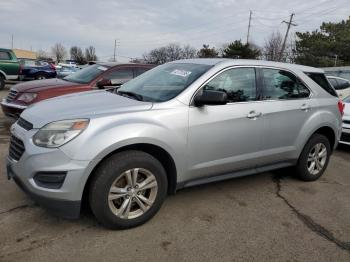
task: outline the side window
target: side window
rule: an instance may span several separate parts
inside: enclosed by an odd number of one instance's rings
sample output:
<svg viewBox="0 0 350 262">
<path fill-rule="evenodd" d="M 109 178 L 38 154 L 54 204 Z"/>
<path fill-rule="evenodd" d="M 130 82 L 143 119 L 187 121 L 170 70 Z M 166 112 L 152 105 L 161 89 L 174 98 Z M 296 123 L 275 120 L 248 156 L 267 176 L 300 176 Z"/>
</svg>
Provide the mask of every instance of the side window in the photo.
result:
<svg viewBox="0 0 350 262">
<path fill-rule="evenodd" d="M 211 90 L 222 91 L 226 93 L 228 97 L 229 102 L 239 102 L 256 100 L 256 83 L 255 68 L 233 68 L 225 71 L 214 78 L 204 86 L 204 90 Z"/>
<path fill-rule="evenodd" d="M 337 89 L 338 85 L 337 80 L 333 78 L 330 78 L 328 79 L 332 86 L 336 89 Z"/>
<path fill-rule="evenodd" d="M 311 79 L 323 89 L 331 95 L 336 97 L 338 96 L 334 88 L 330 85 L 329 81 L 327 81 L 326 76 L 322 73 L 317 73 L 303 72 Z"/>
<path fill-rule="evenodd" d="M 135 77 L 136 77 L 144 73 L 149 70 L 151 69 L 149 68 L 142 67 L 138 67 L 134 69 L 135 71 Z"/>
<path fill-rule="evenodd" d="M 281 99 L 281 100 L 288 99 L 306 98 L 310 95 L 310 91 L 295 75 L 287 71 L 275 69 L 262 69 L 263 73 L 264 84 L 263 99 L 267 100 L 272 99 L 272 100 Z"/>
<path fill-rule="evenodd" d="M 11 57 L 9 53 L 8 52 L 0 51 L 0 60 L 11 60 Z"/>
<path fill-rule="evenodd" d="M 340 79 L 337 79 L 338 85 L 339 86 L 335 89 L 340 90 L 342 90 L 350 87 L 350 83 L 348 81 Z"/>
<path fill-rule="evenodd" d="M 106 74 L 104 77 L 106 79 L 113 80 L 114 82 L 123 83 L 124 83 L 132 79 L 133 77 L 133 70 L 130 68 L 126 68 L 122 69 L 117 69 L 111 72 Z"/>
</svg>

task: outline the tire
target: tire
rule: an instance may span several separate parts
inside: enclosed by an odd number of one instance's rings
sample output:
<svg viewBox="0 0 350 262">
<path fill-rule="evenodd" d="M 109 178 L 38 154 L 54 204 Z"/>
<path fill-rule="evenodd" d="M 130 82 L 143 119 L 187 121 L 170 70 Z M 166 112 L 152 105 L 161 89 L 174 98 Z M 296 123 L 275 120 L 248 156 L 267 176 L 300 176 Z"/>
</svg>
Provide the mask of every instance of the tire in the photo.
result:
<svg viewBox="0 0 350 262">
<path fill-rule="evenodd" d="M 140 151 L 125 151 L 114 155 L 103 161 L 96 171 L 90 185 L 89 197 L 89 201 L 92 211 L 99 222 L 104 226 L 111 229 L 125 229 L 138 226 L 150 220 L 157 212 L 160 208 L 164 200 L 167 193 L 167 178 L 166 173 L 161 163 L 151 155 Z M 136 173 L 137 183 L 131 181 Z M 149 205 L 144 202 L 145 197 L 151 204 Z M 129 174 L 129 184 L 127 178 Z M 143 204 L 144 209 L 140 208 Z"/>
<path fill-rule="evenodd" d="M 36 75 L 35 74 L 35 79 L 38 80 L 43 80 L 47 78 L 48 77 L 44 74 L 40 73 Z"/>
<path fill-rule="evenodd" d="M 0 90 L 3 90 L 5 87 L 5 79 L 1 74 L 0 76 Z"/>
<path fill-rule="evenodd" d="M 331 153 L 331 148 L 329 140 L 324 135 L 318 134 L 314 134 L 309 140 L 305 146 L 299 158 L 296 168 L 297 175 L 301 180 L 306 181 L 314 181 L 321 177 L 326 169 L 328 165 Z M 325 149 L 325 157 L 319 157 L 324 155 L 324 151 Z M 316 159 L 316 155 L 318 156 Z"/>
</svg>

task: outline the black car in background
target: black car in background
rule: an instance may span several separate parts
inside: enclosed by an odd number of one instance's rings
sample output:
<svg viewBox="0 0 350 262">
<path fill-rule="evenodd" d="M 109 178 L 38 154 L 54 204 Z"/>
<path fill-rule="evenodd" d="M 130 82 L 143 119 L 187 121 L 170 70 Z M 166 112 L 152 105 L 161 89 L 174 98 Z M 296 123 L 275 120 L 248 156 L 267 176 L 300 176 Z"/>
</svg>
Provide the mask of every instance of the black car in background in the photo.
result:
<svg viewBox="0 0 350 262">
<path fill-rule="evenodd" d="M 56 70 L 54 65 L 48 62 L 37 60 L 25 59 L 21 59 L 20 62 L 21 69 L 19 79 L 22 80 L 30 80 L 35 79 L 37 80 L 42 79 L 55 78 L 57 74 Z"/>
</svg>

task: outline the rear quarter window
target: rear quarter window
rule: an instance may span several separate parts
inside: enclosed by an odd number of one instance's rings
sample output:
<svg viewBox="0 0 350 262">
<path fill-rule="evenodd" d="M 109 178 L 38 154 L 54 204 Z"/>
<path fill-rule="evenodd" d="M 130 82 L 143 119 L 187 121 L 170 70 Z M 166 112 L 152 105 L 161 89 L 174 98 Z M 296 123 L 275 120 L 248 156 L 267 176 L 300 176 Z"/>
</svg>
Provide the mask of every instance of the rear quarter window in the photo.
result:
<svg viewBox="0 0 350 262">
<path fill-rule="evenodd" d="M 0 60 L 11 60 L 11 57 L 9 53 L 4 51 L 0 51 Z"/>
<path fill-rule="evenodd" d="M 303 72 L 308 76 L 323 89 L 328 93 L 331 95 L 335 97 L 339 97 L 338 96 L 334 88 L 331 86 L 326 77 L 323 73 L 317 73 Z"/>
</svg>

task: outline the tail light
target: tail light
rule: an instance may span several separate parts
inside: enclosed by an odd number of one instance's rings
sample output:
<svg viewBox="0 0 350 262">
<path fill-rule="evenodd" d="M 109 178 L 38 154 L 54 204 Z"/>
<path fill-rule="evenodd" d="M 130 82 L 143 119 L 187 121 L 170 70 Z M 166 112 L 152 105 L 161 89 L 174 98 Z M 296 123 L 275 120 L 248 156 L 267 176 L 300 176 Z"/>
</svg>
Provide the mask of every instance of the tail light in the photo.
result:
<svg viewBox="0 0 350 262">
<path fill-rule="evenodd" d="M 344 104 L 341 99 L 340 101 L 339 99 L 338 104 L 338 108 L 342 116 L 344 115 L 345 102 Z"/>
<path fill-rule="evenodd" d="M 56 69 L 55 65 L 53 63 L 49 63 L 50 67 L 54 70 Z"/>
</svg>

